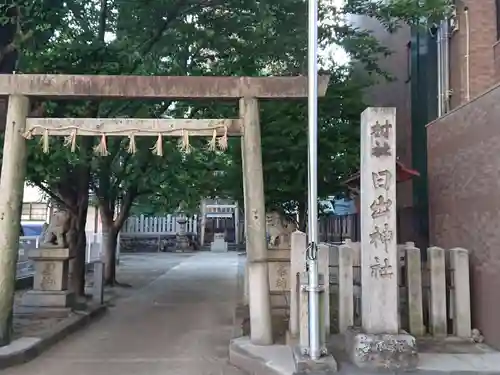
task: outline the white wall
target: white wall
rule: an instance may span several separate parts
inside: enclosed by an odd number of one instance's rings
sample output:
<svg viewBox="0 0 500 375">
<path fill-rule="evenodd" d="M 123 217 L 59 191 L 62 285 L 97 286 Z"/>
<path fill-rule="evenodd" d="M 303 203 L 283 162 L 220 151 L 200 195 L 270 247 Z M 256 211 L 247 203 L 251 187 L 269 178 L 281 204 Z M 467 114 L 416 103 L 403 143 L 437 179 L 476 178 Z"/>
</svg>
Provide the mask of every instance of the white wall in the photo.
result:
<svg viewBox="0 0 500 375">
<path fill-rule="evenodd" d="M 101 233 L 102 231 L 102 224 L 98 208 L 94 206 L 90 205 L 89 205 L 87 213 L 86 232 L 95 233 Z"/>
<path fill-rule="evenodd" d="M 86 230 L 87 233 L 98 233 L 102 232 L 102 225 L 97 207 L 89 206 L 87 215 Z M 29 186 L 25 182 L 23 197 L 23 203 L 42 203 L 47 202 L 45 195 L 39 188 L 33 186 Z"/>
<path fill-rule="evenodd" d="M 43 202 L 47 201 L 44 196 L 42 192 L 38 187 L 30 186 L 29 187 L 27 183 L 26 182 L 24 186 L 23 201 L 24 203 L 28 203 Z"/>
</svg>

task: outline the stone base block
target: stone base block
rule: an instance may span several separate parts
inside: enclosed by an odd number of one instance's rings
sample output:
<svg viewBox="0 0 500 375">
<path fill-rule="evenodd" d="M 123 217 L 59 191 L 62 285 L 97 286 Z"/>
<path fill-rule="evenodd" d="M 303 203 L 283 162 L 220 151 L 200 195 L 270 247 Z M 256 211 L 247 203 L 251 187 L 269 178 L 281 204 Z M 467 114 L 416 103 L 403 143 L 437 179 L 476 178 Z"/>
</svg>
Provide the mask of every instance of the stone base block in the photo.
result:
<svg viewBox="0 0 500 375">
<path fill-rule="evenodd" d="M 418 365 L 419 360 L 416 341 L 414 337 L 406 333 L 394 334 L 368 334 L 359 329 L 351 328 L 345 333 L 345 344 L 346 350 L 352 362 L 360 368 L 371 370 L 406 371 L 416 370 Z"/>
<path fill-rule="evenodd" d="M 313 360 L 309 357 L 303 354 L 299 346 L 295 346 L 293 349 L 293 355 L 295 363 L 296 371 L 294 375 L 312 374 L 323 375 L 332 375 L 338 371 L 336 359 L 333 356 L 329 354 L 321 356 L 318 360 Z"/>
<path fill-rule="evenodd" d="M 46 260 L 36 259 L 34 263 L 35 272 L 34 276 L 33 289 L 39 291 L 59 291 L 68 289 L 69 267 L 69 260 Z"/>
<path fill-rule="evenodd" d="M 45 247 L 29 249 L 29 258 L 35 260 L 65 260 L 70 259 L 74 257 L 74 253 L 71 252 L 69 248 Z"/>
<path fill-rule="evenodd" d="M 248 337 L 242 337 L 231 340 L 229 347 L 229 362 L 234 366 L 244 371 L 249 374 L 258 375 L 291 375 L 296 373 L 296 371 L 291 348 L 285 345 L 275 345 L 261 346 L 252 344 Z"/>
<path fill-rule="evenodd" d="M 73 306 L 75 301 L 75 296 L 73 292 L 67 291 L 44 291 L 32 290 L 25 293 L 22 298 L 22 306 L 36 307 L 57 308 L 69 308 Z"/>
<path fill-rule="evenodd" d="M 211 252 L 218 253 L 224 253 L 229 251 L 227 249 L 223 250 L 225 249 L 218 249 L 214 250 L 211 250 Z"/>
<path fill-rule="evenodd" d="M 19 306 L 15 311 L 15 315 L 22 317 L 35 317 L 35 319 L 54 318 L 65 318 L 69 316 L 72 311 L 72 309 L 68 307 L 63 308 L 43 307 L 23 306 Z"/>
<path fill-rule="evenodd" d="M 213 252 L 228 252 L 228 246 L 225 242 L 221 244 L 216 244 L 213 242 L 212 241 L 210 251 Z"/>
<path fill-rule="evenodd" d="M 297 345 L 298 345 L 299 339 L 297 335 L 292 335 L 290 331 L 288 330 L 287 330 L 285 335 L 286 345 L 293 347 Z"/>
<path fill-rule="evenodd" d="M 175 245 L 176 249 L 185 250 L 189 249 L 191 248 L 189 242 L 190 241 L 177 241 Z"/>
<path fill-rule="evenodd" d="M 173 251 L 176 253 L 191 253 L 194 251 L 190 248 L 182 249 L 177 248 Z"/>
</svg>

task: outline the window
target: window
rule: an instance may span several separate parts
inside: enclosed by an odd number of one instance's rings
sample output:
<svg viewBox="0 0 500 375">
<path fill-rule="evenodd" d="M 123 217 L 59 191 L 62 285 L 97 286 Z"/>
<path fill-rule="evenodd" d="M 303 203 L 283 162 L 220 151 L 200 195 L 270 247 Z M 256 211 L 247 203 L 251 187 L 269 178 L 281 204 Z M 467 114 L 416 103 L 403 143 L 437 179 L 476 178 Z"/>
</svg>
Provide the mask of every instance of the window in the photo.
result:
<svg viewBox="0 0 500 375">
<path fill-rule="evenodd" d="M 496 22 L 497 36 L 497 40 L 500 40 L 500 0 L 495 0 L 496 8 Z"/>
<path fill-rule="evenodd" d="M 26 221 L 34 220 L 39 221 L 45 221 L 47 217 L 47 203 L 23 203 L 21 216 L 21 220 Z"/>
<path fill-rule="evenodd" d="M 411 41 L 409 41 L 406 46 L 407 56 L 407 77 L 405 81 L 405 83 L 409 83 L 411 80 L 411 69 L 412 65 L 411 62 L 412 58 L 411 53 L 412 55 L 412 51 L 411 49 L 412 45 Z M 500 1 L 500 0 L 496 0 L 499 1 Z"/>
</svg>

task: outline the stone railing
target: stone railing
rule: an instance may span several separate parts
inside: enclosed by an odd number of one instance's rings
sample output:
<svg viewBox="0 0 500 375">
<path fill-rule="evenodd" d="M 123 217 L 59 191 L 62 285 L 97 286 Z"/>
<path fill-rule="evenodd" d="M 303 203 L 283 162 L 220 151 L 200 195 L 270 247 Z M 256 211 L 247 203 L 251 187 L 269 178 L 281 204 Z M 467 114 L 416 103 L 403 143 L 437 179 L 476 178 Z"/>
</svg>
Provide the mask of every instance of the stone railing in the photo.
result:
<svg viewBox="0 0 500 375">
<path fill-rule="evenodd" d="M 397 275 L 399 283 L 399 310 L 400 328 L 418 337 L 427 334 L 436 336 L 453 335 L 460 337 L 470 337 L 471 331 L 469 267 L 469 257 L 467 249 L 457 248 L 446 250 L 436 247 L 427 248 L 426 261 L 422 261 L 422 253 L 412 242 L 398 246 L 400 261 L 398 270 L 393 270 Z M 349 327 L 361 325 L 361 252 L 360 243 L 347 242 L 341 245 L 320 244 L 318 251 L 319 271 L 324 289 L 322 304 L 323 313 L 321 318 L 325 333 L 345 333 Z M 271 297 L 274 312 L 285 310 L 289 318 L 289 337 L 300 339 L 301 333 L 307 331 L 307 299 L 300 290 L 301 278 L 306 268 L 306 234 L 297 231 L 292 234 L 290 250 L 276 250 L 270 249 L 268 259 Z"/>
<path fill-rule="evenodd" d="M 452 335 L 469 339 L 471 335 L 471 320 L 469 266 L 469 255 L 467 249 L 457 248 L 447 250 L 437 247 L 429 247 L 424 255 L 412 242 L 398 246 L 400 263 L 397 270 L 391 270 L 398 276 L 399 292 L 399 325 L 402 329 L 415 336 L 429 335 L 438 336 Z M 320 244 L 318 250 L 318 259 L 320 279 L 325 291 L 321 294 L 322 318 L 324 334 L 335 333 L 345 333 L 349 327 L 361 326 L 361 247 L 359 242 L 346 241 L 343 245 Z M 295 338 L 301 342 L 308 339 L 300 337 L 302 333 L 307 333 L 307 293 L 301 292 L 301 285 L 307 281 L 301 278 L 305 274 L 307 241 L 304 233 L 297 231 L 291 235 L 291 245 L 286 249 L 268 249 L 268 261 L 271 303 L 274 315 L 285 315 L 288 319 L 288 337 Z"/>
<path fill-rule="evenodd" d="M 403 245 L 398 245 L 400 264 L 398 269 L 400 326 L 411 334 L 417 336 L 428 333 L 435 336 L 450 334 L 461 337 L 470 337 L 471 333 L 469 258 L 467 249 L 457 248 L 447 250 L 437 247 L 428 247 L 426 261 L 422 262 L 422 253 L 413 243 L 409 242 Z M 361 254 L 360 243 L 347 242 L 339 246 L 330 246 L 329 259 L 330 270 L 331 318 L 334 322 L 335 330 L 343 333 L 351 326 L 359 325 L 361 320 Z"/>
</svg>

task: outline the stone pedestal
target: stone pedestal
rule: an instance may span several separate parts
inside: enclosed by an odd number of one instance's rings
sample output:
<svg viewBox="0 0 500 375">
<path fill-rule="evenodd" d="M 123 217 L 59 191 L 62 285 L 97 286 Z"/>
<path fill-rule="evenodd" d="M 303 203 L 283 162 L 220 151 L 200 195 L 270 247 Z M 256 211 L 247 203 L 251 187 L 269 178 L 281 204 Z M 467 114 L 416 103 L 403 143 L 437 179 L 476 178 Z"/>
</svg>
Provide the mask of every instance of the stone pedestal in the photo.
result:
<svg viewBox="0 0 500 375">
<path fill-rule="evenodd" d="M 185 235 L 178 234 L 176 237 L 176 252 L 185 252 L 191 250 L 189 242 L 189 238 Z"/>
<path fill-rule="evenodd" d="M 27 292 L 23 295 L 22 306 L 29 308 L 42 308 L 58 310 L 69 310 L 72 306 L 74 302 L 74 294 L 68 290 L 69 268 L 69 260 L 75 257 L 70 252 L 68 248 L 39 248 L 29 250 L 29 257 L 34 263 L 35 272 L 33 286 L 33 290 Z"/>
<path fill-rule="evenodd" d="M 414 337 L 403 332 L 398 334 L 376 334 L 366 333 L 361 329 L 355 329 L 350 326 L 345 335 L 345 346 L 351 361 L 360 368 L 375 370 L 400 371 L 407 371 L 416 370 L 419 361 L 416 341 Z"/>
<path fill-rule="evenodd" d="M 214 236 L 214 240 L 211 244 L 211 251 L 214 252 L 227 252 L 228 250 L 228 245 L 224 237 L 224 233 L 215 233 Z"/>
</svg>

